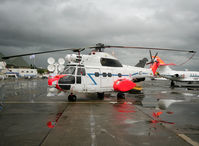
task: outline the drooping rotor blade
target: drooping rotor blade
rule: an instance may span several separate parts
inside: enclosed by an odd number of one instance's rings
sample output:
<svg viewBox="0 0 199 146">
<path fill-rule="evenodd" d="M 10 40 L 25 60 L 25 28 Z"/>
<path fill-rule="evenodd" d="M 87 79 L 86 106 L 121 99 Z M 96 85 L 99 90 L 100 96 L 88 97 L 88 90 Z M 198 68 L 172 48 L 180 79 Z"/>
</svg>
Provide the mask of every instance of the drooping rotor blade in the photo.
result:
<svg viewBox="0 0 199 146">
<path fill-rule="evenodd" d="M 18 57 L 26 56 L 38 54 L 44 54 L 48 53 L 57 52 L 71 50 L 75 52 L 78 52 L 79 50 L 79 52 L 84 50 L 86 48 L 64 48 L 66 49 L 62 49 L 54 50 L 46 51 L 31 53 L 23 54 L 8 56 L 2 57 L 2 59 L 6 60 L 6 59 Z"/>
<path fill-rule="evenodd" d="M 196 53 L 196 51 L 190 50 L 175 49 L 163 48 L 155 48 L 145 47 L 141 47 L 137 46 L 139 47 L 133 46 L 104 46 L 104 48 L 125 48 L 138 49 L 142 49 L 147 50 L 145 49 L 154 50 L 161 50 L 172 51 L 185 52 L 192 53 Z"/>
<path fill-rule="evenodd" d="M 152 56 L 151 50 L 149 50 L 151 61 L 153 59 Z"/>
</svg>

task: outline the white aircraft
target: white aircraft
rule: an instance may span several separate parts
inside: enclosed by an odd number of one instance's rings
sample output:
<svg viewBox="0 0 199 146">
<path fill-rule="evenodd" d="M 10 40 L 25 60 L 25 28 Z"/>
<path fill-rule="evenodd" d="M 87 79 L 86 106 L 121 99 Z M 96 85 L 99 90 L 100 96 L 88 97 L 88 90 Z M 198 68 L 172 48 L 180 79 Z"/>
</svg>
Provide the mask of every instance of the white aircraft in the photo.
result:
<svg viewBox="0 0 199 146">
<path fill-rule="evenodd" d="M 191 51 L 179 50 L 169 49 L 155 48 L 137 47 L 115 46 L 106 46 L 100 43 L 93 47 L 88 47 L 88 49 L 93 49 L 89 55 L 80 55 L 80 52 L 86 48 L 74 49 L 75 48 L 69 49 L 64 49 L 49 51 L 33 53 L 18 55 L 3 57 L 3 59 L 13 58 L 14 57 L 25 56 L 35 54 L 40 54 L 60 51 L 73 50 L 74 52 L 78 52 L 78 55 L 74 54 L 68 55 L 64 58 L 70 63 L 63 69 L 63 59 L 59 59 L 59 64 L 55 63 L 55 60 L 51 58 L 47 59 L 49 64 L 48 68 L 52 73 L 57 67 L 60 72 L 56 72 L 56 75 L 49 77 L 48 81 L 48 85 L 59 90 L 59 91 L 63 91 L 69 94 L 68 99 L 70 101 L 76 101 L 77 97 L 76 95 L 80 93 L 97 93 L 98 97 L 104 99 L 104 93 L 109 92 L 118 92 L 117 97 L 120 98 L 125 98 L 124 93 L 132 90 L 137 87 L 135 82 L 142 81 L 144 77 L 150 77 L 154 75 L 158 66 L 156 62 L 152 62 L 150 69 L 139 67 L 130 66 L 121 64 L 119 60 L 113 56 L 102 51 L 106 48 L 123 48 L 144 49 L 148 49 L 178 51 L 194 53 Z"/>
<path fill-rule="evenodd" d="M 156 56 L 156 61 L 158 62 L 158 66 L 159 66 L 157 71 L 160 77 L 163 77 L 167 79 L 171 80 L 171 87 L 174 87 L 175 85 L 174 81 L 179 82 L 186 82 L 190 83 L 195 82 L 199 82 L 199 72 L 197 71 L 179 71 L 173 70 L 168 66 L 172 65 L 176 65 L 172 63 L 170 64 L 165 64 L 163 60 L 160 59 L 160 57 Z"/>
<path fill-rule="evenodd" d="M 59 75 L 53 76 L 48 81 L 48 85 L 56 88 L 62 91 L 73 93 L 68 96 L 69 101 L 76 101 L 76 95 L 80 93 L 97 93 L 99 98 L 104 98 L 104 92 L 112 92 L 114 91 L 119 92 L 117 96 L 119 98 L 124 98 L 124 93 L 136 88 L 135 82 L 143 81 L 144 77 L 152 77 L 155 72 L 157 68 L 156 64 L 153 65 L 152 69 L 146 69 L 146 68 L 130 66 L 121 64 L 118 59 L 108 53 L 92 51 L 89 55 L 77 55 L 75 54 L 67 55 L 65 59 L 69 62 L 67 65 L 65 70 L 60 72 Z M 49 68 L 50 72 L 56 70 L 51 61 L 50 63 Z"/>
</svg>

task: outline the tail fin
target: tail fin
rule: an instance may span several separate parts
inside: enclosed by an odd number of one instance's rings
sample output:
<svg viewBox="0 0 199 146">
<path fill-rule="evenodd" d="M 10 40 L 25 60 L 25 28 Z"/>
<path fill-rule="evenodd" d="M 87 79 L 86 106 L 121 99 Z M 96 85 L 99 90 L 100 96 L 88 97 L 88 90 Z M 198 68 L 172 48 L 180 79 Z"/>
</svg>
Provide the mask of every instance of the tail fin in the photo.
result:
<svg viewBox="0 0 199 146">
<path fill-rule="evenodd" d="M 154 62 L 151 66 L 150 68 L 152 69 L 153 75 L 155 75 L 157 69 L 160 65 L 160 63 L 158 62 Z"/>
<path fill-rule="evenodd" d="M 155 59 L 157 60 L 151 65 L 150 69 L 151 68 L 154 76 L 156 72 L 156 71 L 159 66 L 164 66 L 175 65 L 177 65 L 173 63 L 167 64 L 159 57 L 157 55 Z M 155 57 L 153 56 L 152 56 L 153 58 Z"/>
<path fill-rule="evenodd" d="M 164 66 L 173 65 L 177 65 L 173 63 L 166 64 L 159 56 L 155 56 L 157 57 L 154 59 L 158 60 L 156 61 L 159 62 L 159 66 Z M 153 56 L 152 56 L 153 58 L 155 57 Z"/>
</svg>

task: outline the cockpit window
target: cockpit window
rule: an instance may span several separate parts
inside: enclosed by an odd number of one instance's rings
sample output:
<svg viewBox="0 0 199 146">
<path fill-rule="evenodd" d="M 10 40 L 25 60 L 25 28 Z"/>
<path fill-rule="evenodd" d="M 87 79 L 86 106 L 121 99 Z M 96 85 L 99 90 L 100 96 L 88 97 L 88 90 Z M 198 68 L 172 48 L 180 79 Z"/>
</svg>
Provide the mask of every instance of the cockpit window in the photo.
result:
<svg viewBox="0 0 199 146">
<path fill-rule="evenodd" d="M 68 75 L 66 76 L 65 76 L 59 79 L 58 83 L 61 84 L 75 84 L 75 77 L 73 76 Z"/>
<path fill-rule="evenodd" d="M 118 60 L 106 58 L 101 58 L 101 60 L 100 61 L 102 66 L 115 67 L 122 67 L 122 65 Z"/>
<path fill-rule="evenodd" d="M 77 73 L 77 75 L 80 75 L 85 76 L 86 75 L 85 68 L 78 68 Z"/>
<path fill-rule="evenodd" d="M 67 68 L 63 71 L 63 74 L 75 74 L 75 71 L 76 67 L 72 66 Z"/>
</svg>

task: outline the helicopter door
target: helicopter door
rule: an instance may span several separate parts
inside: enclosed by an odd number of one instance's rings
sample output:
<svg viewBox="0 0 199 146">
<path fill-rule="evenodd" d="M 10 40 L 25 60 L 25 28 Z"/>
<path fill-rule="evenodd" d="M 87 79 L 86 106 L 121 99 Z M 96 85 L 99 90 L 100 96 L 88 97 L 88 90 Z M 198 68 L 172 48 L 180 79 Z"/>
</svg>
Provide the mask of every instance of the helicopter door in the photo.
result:
<svg viewBox="0 0 199 146">
<path fill-rule="evenodd" d="M 99 90 L 100 84 L 100 70 L 96 68 L 97 69 L 91 68 L 93 69 L 87 68 L 89 69 L 86 69 L 87 74 L 86 83 L 86 87 L 87 91 L 94 91 Z"/>
<path fill-rule="evenodd" d="M 76 81 L 76 88 L 78 88 L 78 91 L 82 91 L 85 90 L 85 81 L 86 73 L 85 68 L 79 67 L 77 68 Z"/>
</svg>

